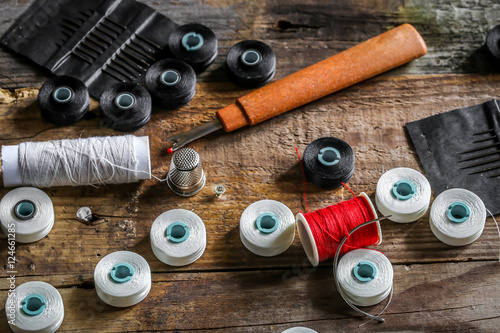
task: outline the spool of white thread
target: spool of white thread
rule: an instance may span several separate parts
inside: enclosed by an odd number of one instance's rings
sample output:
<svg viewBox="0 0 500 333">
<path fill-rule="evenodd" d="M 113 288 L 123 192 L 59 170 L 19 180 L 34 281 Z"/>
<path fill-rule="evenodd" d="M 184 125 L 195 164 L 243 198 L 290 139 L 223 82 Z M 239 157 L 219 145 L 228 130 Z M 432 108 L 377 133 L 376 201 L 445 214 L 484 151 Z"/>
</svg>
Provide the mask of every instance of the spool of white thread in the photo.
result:
<svg viewBox="0 0 500 333">
<path fill-rule="evenodd" d="M 317 332 L 311 329 L 304 327 L 292 327 L 294 328 L 290 328 L 282 332 L 283 333 L 317 333 Z"/>
<path fill-rule="evenodd" d="M 108 254 L 100 260 L 95 268 L 94 275 L 94 280 L 97 294 L 102 301 L 110 305 L 117 307 L 128 307 L 136 304 L 143 300 L 148 294 L 151 288 L 151 273 L 150 268 L 146 260 L 141 256 L 133 252 L 125 251 L 119 251 Z"/>
<path fill-rule="evenodd" d="M 151 179 L 149 140 L 147 136 L 137 137 L 130 135 L 110 137 L 95 137 L 83 139 L 63 140 L 58 140 L 42 142 L 27 142 L 11 146 L 2 146 L 2 152 L 1 156 L 4 186 L 9 187 L 27 185 L 38 187 L 115 184 L 134 182 L 143 179 Z"/>
<path fill-rule="evenodd" d="M 287 250 L 292 243 L 295 235 L 295 222 L 294 215 L 288 207 L 280 202 L 272 200 L 262 200 L 253 203 L 246 208 L 242 214 L 240 220 L 240 237 L 243 244 L 248 250 L 258 255 L 267 257 L 279 255 Z"/>
<path fill-rule="evenodd" d="M 190 211 L 182 209 L 174 209 L 165 212 L 158 216 L 153 223 L 150 233 L 152 251 L 158 259 L 166 264 L 174 266 L 182 266 L 190 264 L 199 259 L 204 252 L 206 247 L 206 231 L 204 223 L 198 215 Z"/>
<path fill-rule="evenodd" d="M 13 190 L 7 193 L 0 202 L 0 225 L 4 234 L 15 233 L 15 241 L 22 243 L 29 243 L 37 241 L 46 236 L 52 229 L 54 222 L 54 211 L 52 202 L 48 195 L 36 188 L 28 187 L 22 187 Z"/>
<path fill-rule="evenodd" d="M 36 281 L 32 281 L 19 285 L 14 292 L 9 294 L 5 305 L 5 309 L 9 325 L 13 332 L 25 333 L 29 332 L 36 333 L 54 333 L 61 325 L 64 318 L 64 309 L 62 297 L 58 291 L 52 286 L 44 282 Z M 10 322 L 14 320 L 14 325 Z"/>
<path fill-rule="evenodd" d="M 347 253 L 342 258 L 337 267 L 336 277 L 347 301 L 358 306 L 369 306 L 377 304 L 384 300 L 390 294 L 393 284 L 393 269 L 392 265 L 386 256 L 378 251 L 367 249 L 358 249 Z"/>
<path fill-rule="evenodd" d="M 391 215 L 390 220 L 400 223 L 407 223 L 415 221 L 425 214 L 429 206 L 431 195 L 431 188 L 427 179 L 419 172 L 413 169 L 400 167 L 390 170 L 382 175 L 377 184 L 376 195 L 376 204 L 379 211 L 386 216 Z"/>
<path fill-rule="evenodd" d="M 457 188 L 446 190 L 437 196 L 432 205 L 429 218 L 429 222 L 431 230 L 437 238 L 446 244 L 454 246 L 462 246 L 470 244 L 479 238 L 483 231 L 486 219 L 486 209 L 484 204 L 480 198 L 472 192 L 464 189 Z"/>
</svg>

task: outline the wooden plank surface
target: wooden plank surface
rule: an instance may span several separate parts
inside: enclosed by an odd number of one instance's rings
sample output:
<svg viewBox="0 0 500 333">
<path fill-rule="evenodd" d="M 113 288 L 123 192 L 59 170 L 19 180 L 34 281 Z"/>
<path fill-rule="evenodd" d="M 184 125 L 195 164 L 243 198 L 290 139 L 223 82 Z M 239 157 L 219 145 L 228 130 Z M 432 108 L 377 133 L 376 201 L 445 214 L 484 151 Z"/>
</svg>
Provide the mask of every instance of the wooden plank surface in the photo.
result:
<svg viewBox="0 0 500 333">
<path fill-rule="evenodd" d="M 486 101 L 497 97 L 500 76 L 487 60 L 482 44 L 487 30 L 496 24 L 495 12 L 500 5 L 493 1 L 378 1 L 278 1 L 143 1 L 180 23 L 199 22 L 213 28 L 219 39 L 219 56 L 214 64 L 198 78 L 197 95 L 187 106 L 175 111 L 156 110 L 149 124 L 133 134 L 150 136 L 153 174 L 164 179 L 169 168 L 166 137 L 212 119 L 214 112 L 247 92 L 227 81 L 223 67 L 224 55 L 231 45 L 242 39 L 255 38 L 268 42 L 278 54 L 277 79 L 347 48 L 403 22 L 415 24 L 427 42 L 430 54 L 403 67 L 253 127 L 226 134 L 218 132 L 189 145 L 199 152 L 207 178 L 207 186 L 193 198 L 181 198 L 173 194 L 164 183 L 154 180 L 124 185 L 45 189 L 55 203 L 56 223 L 50 234 L 38 243 L 16 245 L 17 283 L 38 280 L 49 282 L 60 290 L 65 304 L 66 316 L 60 331 L 110 332 L 133 331 L 279 332 L 291 326 L 308 326 L 320 332 L 352 331 L 365 322 L 344 303 L 335 291 L 330 261 L 316 269 L 310 267 L 297 237 L 289 250 L 278 257 L 264 258 L 253 255 L 243 247 L 239 238 L 238 224 L 241 213 L 252 202 L 266 198 L 282 201 L 295 213 L 305 209 L 301 170 L 293 147 L 302 152 L 311 141 L 321 136 L 336 136 L 348 142 L 356 153 L 356 173 L 348 185 L 356 192 L 366 191 L 372 198 L 377 180 L 385 170 L 401 166 L 422 170 L 413 147 L 403 127 L 405 123 L 445 111 Z M 362 327 L 362 331 L 493 331 L 500 324 L 498 303 L 499 237 L 492 220 L 488 219 L 483 236 L 471 246 L 452 248 L 439 242 L 430 231 L 427 215 L 411 225 L 382 222 L 384 242 L 378 248 L 388 256 L 395 268 L 395 292 L 384 324 L 369 323 Z M 0 144 L 119 134 L 100 126 L 96 101 L 90 115 L 74 126 L 58 127 L 41 118 L 36 101 L 37 88 L 48 76 L 26 60 L 0 48 L 1 85 L 0 106 Z M 153 273 L 153 289 L 142 303 L 130 308 L 118 310 L 99 302 L 93 284 L 93 268 L 104 255 L 119 250 L 131 250 L 147 258 Z M 193 210 L 204 220 L 207 230 L 207 250 L 195 264 L 178 268 L 167 266 L 157 260 L 150 248 L 149 233 L 151 223 L 162 212 L 174 208 Z M 312 210 L 351 198 L 345 188 L 327 192 L 307 183 L 307 198 Z M 0 1 L 0 31 L 4 31 L 31 2 Z M 80 223 L 74 215 L 80 206 L 88 206 L 101 218 L 91 225 Z M 4 266 L 0 280 L 0 312 L 5 302 L 8 288 Z M 214 198 L 212 187 L 223 183 L 228 191 L 220 198 Z M 0 260 L 6 265 L 7 251 L 5 240 L 0 240 Z M 8 331 L 6 319 L 0 314 L 0 331 Z M 0 197 L 10 189 L 0 188 Z M 368 309 L 375 313 L 380 306 Z"/>
</svg>

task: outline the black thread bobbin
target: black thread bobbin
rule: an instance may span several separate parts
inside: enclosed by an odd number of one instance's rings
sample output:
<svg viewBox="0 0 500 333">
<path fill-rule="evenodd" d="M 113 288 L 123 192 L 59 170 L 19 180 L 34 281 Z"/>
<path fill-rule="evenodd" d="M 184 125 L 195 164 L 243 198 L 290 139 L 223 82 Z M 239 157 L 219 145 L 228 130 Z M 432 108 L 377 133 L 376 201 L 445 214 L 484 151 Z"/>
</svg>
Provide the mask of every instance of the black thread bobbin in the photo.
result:
<svg viewBox="0 0 500 333">
<path fill-rule="evenodd" d="M 38 100 L 42 116 L 49 121 L 59 125 L 71 125 L 82 119 L 89 109 L 90 105 L 90 101 L 88 89 L 83 82 L 75 78 L 67 76 L 57 76 L 49 79 L 43 84 L 39 91 Z"/>
<path fill-rule="evenodd" d="M 151 119 L 151 110 L 152 106 L 151 97 L 148 91 L 142 86 L 135 83 L 127 82 L 115 84 L 107 89 L 101 94 L 100 101 L 100 106 L 102 114 L 104 118 L 101 124 L 109 127 L 117 131 L 126 132 L 137 130 L 145 125 Z"/>
<path fill-rule="evenodd" d="M 204 25 L 193 23 L 180 26 L 170 34 L 168 44 L 170 51 L 174 57 L 187 63 L 198 73 L 203 71 L 216 59 L 218 45 L 215 33 L 210 29 Z"/>
<path fill-rule="evenodd" d="M 146 87 L 153 97 L 154 102 L 168 109 L 173 109 L 186 104 L 194 97 L 196 90 L 196 75 L 193 69 L 185 62 L 175 59 L 165 59 L 154 63 L 148 70 L 145 76 L 145 83 Z"/>
<path fill-rule="evenodd" d="M 323 188 L 336 188 L 340 186 L 351 179 L 354 173 L 355 165 L 355 158 L 354 153 L 349 144 L 337 138 L 331 137 L 324 137 L 315 140 L 306 147 L 303 157 L 304 172 L 307 179 L 316 186 Z"/>
<path fill-rule="evenodd" d="M 497 63 L 498 66 L 500 66 L 500 25 L 497 25 L 488 32 L 486 40 L 486 46 L 490 54 Z"/>
<path fill-rule="evenodd" d="M 274 52 L 271 47 L 261 41 L 253 40 L 246 40 L 238 43 L 231 47 L 226 58 L 226 66 L 229 78 L 234 82 L 241 85 L 249 87 L 255 87 L 263 85 L 268 82 L 274 77 L 276 70 L 276 57 Z"/>
</svg>

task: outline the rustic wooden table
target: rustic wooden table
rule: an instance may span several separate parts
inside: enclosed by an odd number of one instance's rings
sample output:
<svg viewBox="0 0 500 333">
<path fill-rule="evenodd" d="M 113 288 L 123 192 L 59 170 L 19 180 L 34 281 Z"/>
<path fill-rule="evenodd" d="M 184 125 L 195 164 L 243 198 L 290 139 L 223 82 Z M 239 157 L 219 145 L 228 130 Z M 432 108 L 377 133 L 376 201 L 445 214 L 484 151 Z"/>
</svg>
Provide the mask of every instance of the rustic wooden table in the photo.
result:
<svg viewBox="0 0 500 333">
<path fill-rule="evenodd" d="M 480 103 L 497 97 L 500 76 L 488 62 L 483 45 L 487 31 L 498 23 L 499 1 L 445 0 L 430 1 L 376 0 L 274 0 L 258 1 L 218 0 L 159 1 L 147 0 L 146 3 L 180 23 L 199 22 L 213 28 L 219 40 L 219 55 L 214 64 L 198 78 L 197 95 L 187 106 L 175 111 L 155 110 L 151 122 L 134 134 L 150 137 L 153 173 L 160 178 L 167 174 L 170 162 L 165 137 L 212 119 L 214 112 L 247 92 L 228 81 L 224 69 L 224 56 L 232 44 L 245 39 L 260 39 L 272 46 L 278 58 L 276 80 L 405 22 L 413 24 L 422 35 L 430 50 L 426 56 L 400 68 L 250 128 L 245 128 L 230 134 L 216 133 L 190 144 L 200 154 L 207 176 L 207 184 L 199 194 L 191 198 L 181 198 L 172 193 L 165 184 L 154 180 L 125 185 L 50 188 L 45 190 L 53 200 L 56 216 L 54 228 L 47 237 L 33 244 L 16 244 L 16 284 L 36 280 L 48 282 L 60 291 L 65 305 L 65 319 L 59 331 L 110 332 L 206 331 L 215 332 L 280 332 L 293 326 L 306 326 L 321 332 L 355 331 L 365 320 L 347 306 L 335 290 L 331 260 L 314 269 L 309 265 L 298 237 L 284 254 L 271 258 L 258 257 L 245 249 L 239 239 L 239 216 L 250 203 L 267 198 L 282 201 L 295 213 L 304 208 L 302 174 L 294 149 L 302 152 L 313 139 L 325 136 L 335 136 L 348 142 L 356 153 L 356 172 L 349 185 L 356 192 L 366 191 L 373 197 L 377 181 L 384 171 L 396 167 L 422 168 L 404 127 L 405 123 L 448 110 Z M 459 248 L 447 247 L 433 236 L 426 216 L 411 224 L 382 223 L 384 242 L 377 248 L 386 254 L 393 264 L 395 274 L 393 300 L 385 314 L 386 323 L 371 322 L 358 330 L 365 331 L 497 331 L 500 324 L 500 290 L 499 238 L 492 220 L 488 219 L 483 235 L 472 245 Z M 49 75 L 26 60 L 0 48 L 1 87 L 0 106 L 0 144 L 16 144 L 20 142 L 119 134 L 99 127 L 99 118 L 91 115 L 74 126 L 57 127 L 41 118 L 36 100 L 37 90 Z M 102 257 L 117 250 L 135 251 L 145 257 L 151 266 L 153 285 L 149 296 L 136 306 L 120 309 L 107 306 L 98 299 L 93 282 L 93 270 Z M 150 247 L 149 234 L 151 224 L 160 213 L 173 208 L 193 210 L 204 220 L 207 231 L 207 249 L 195 264 L 178 268 L 170 267 L 157 260 Z M 346 189 L 327 191 L 306 185 L 310 209 L 318 209 L 351 197 Z M 0 0 L 0 32 L 5 31 L 32 1 Z M 6 278 L 7 244 L 3 238 L 0 243 L 1 280 L 0 309 L 3 313 L 9 285 Z M 80 206 L 88 206 L 101 218 L 89 225 L 79 222 L 75 214 Z M 212 187 L 223 183 L 228 191 L 220 198 L 214 198 Z M 9 331 L 5 316 L 0 314 L 0 332 Z M 366 309 L 374 313 L 381 309 L 380 305 Z M 1 188 L 0 195 L 6 194 L 10 189 Z M 92 108 L 98 112 L 95 100 Z"/>
</svg>

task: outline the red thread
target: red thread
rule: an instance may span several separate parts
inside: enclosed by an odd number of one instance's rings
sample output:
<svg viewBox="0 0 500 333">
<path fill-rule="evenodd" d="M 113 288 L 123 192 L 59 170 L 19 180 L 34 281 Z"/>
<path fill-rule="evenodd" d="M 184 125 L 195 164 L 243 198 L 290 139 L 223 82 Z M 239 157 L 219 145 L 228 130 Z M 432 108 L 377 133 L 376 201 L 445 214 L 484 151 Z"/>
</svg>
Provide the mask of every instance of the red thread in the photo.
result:
<svg viewBox="0 0 500 333">
<path fill-rule="evenodd" d="M 334 257 L 339 244 L 345 236 L 348 236 L 349 231 L 363 223 L 375 219 L 374 214 L 370 205 L 364 197 L 360 196 L 319 210 L 314 212 L 303 214 L 311 231 L 315 241 L 319 259 L 320 262 Z M 362 248 L 379 243 L 380 239 L 377 223 L 373 223 L 363 227 L 348 238 L 340 252 L 342 254 L 358 248 Z"/>
</svg>

